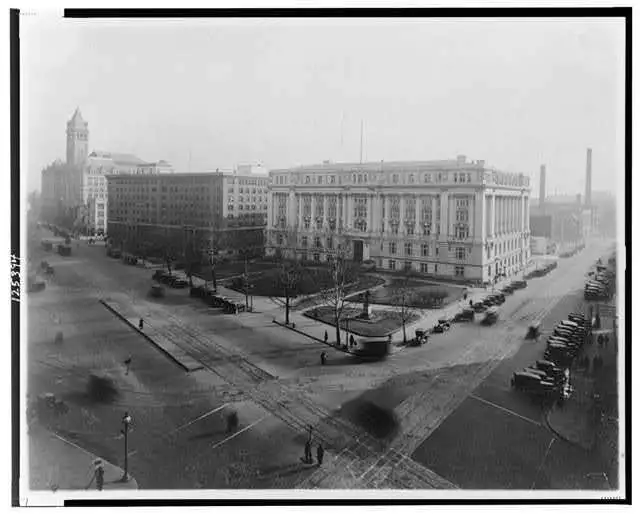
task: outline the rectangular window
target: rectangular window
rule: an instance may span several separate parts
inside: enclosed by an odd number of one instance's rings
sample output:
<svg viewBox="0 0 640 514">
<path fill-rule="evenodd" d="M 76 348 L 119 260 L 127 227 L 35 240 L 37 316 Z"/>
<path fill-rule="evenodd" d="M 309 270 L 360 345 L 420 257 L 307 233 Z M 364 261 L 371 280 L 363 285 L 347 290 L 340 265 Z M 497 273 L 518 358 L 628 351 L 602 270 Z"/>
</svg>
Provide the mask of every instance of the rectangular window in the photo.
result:
<svg viewBox="0 0 640 514">
<path fill-rule="evenodd" d="M 314 245 L 316 248 L 320 248 L 321 246 L 321 241 L 320 237 L 316 236 L 314 240 Z"/>
<path fill-rule="evenodd" d="M 455 266 L 455 276 L 459 277 L 463 277 L 464 275 L 464 266 Z"/>
<path fill-rule="evenodd" d="M 429 248 L 428 244 L 422 244 L 421 247 L 421 255 L 424 257 L 428 257 L 429 255 Z"/>
<path fill-rule="evenodd" d="M 396 261 L 392 259 L 389 259 L 388 264 L 388 269 L 391 270 L 395 270 L 396 268 Z"/>
<path fill-rule="evenodd" d="M 459 260 L 464 260 L 466 256 L 466 249 L 461 247 L 457 247 L 459 248 L 456 248 L 456 258 Z"/>
<path fill-rule="evenodd" d="M 406 271 L 410 271 L 412 269 L 412 265 L 410 261 L 405 261 L 404 264 L 404 270 Z"/>
<path fill-rule="evenodd" d="M 313 260 L 316 262 L 320 262 L 320 254 L 318 253 L 314 253 L 313 256 Z"/>
<path fill-rule="evenodd" d="M 410 235 L 414 235 L 414 225 L 408 225 L 407 228 L 407 234 Z"/>
<path fill-rule="evenodd" d="M 405 243 L 405 255 L 410 256 L 412 255 L 412 244 L 410 243 Z"/>
<path fill-rule="evenodd" d="M 427 273 L 428 271 L 428 264 L 426 263 L 421 263 L 420 266 L 420 271 L 423 273 Z"/>
<path fill-rule="evenodd" d="M 397 254 L 396 253 L 396 243 L 394 242 L 390 242 L 389 245 L 389 253 L 393 255 Z"/>
<path fill-rule="evenodd" d="M 306 248 L 308 244 L 308 240 L 307 236 L 302 236 L 301 243 L 302 247 L 305 248 Z"/>
</svg>

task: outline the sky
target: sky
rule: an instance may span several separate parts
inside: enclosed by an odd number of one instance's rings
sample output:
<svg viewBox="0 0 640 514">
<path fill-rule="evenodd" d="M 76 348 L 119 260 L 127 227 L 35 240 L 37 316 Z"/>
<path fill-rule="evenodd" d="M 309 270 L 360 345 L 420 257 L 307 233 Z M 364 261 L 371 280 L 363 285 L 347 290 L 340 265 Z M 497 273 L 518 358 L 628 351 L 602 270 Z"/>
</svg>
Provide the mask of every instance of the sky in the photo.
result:
<svg viewBox="0 0 640 514">
<path fill-rule="evenodd" d="M 571 20 L 409 19 L 168 20 L 160 21 L 120 20 L 65 20 L 43 13 L 21 19 L 22 164 L 30 189 L 40 189 L 40 169 L 57 158 L 65 159 L 66 123 L 78 106 L 89 125 L 89 149 L 133 153 L 148 161 L 167 160 L 180 172 L 213 170 L 258 161 L 272 169 L 324 161 L 359 161 L 361 124 L 363 125 L 363 159 L 372 161 L 448 159 L 462 154 L 502 170 L 528 174 L 532 179 L 532 196 L 537 196 L 540 164 L 547 165 L 547 193 L 584 194 L 587 146 L 593 149 L 593 190 L 614 191 L 624 171 L 624 22 L 581 18 Z"/>
</svg>

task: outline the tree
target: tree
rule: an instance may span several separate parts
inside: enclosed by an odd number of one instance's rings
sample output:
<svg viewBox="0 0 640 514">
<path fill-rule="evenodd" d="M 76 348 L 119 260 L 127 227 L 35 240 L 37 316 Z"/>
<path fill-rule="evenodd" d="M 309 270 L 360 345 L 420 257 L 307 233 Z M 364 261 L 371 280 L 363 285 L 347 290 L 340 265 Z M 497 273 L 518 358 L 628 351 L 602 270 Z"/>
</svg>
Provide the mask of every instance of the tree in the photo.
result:
<svg viewBox="0 0 640 514">
<path fill-rule="evenodd" d="M 336 331 L 336 344 L 341 345 L 341 337 L 340 324 L 342 320 L 348 292 L 347 287 L 354 276 L 355 266 L 351 259 L 351 241 L 344 236 L 340 236 L 333 232 L 330 232 L 326 235 L 332 239 L 331 248 L 325 248 L 325 252 L 328 262 L 328 269 L 321 282 L 322 287 L 320 295 L 324 303 L 331 307 Z"/>
<path fill-rule="evenodd" d="M 407 343 L 406 324 L 413 318 L 415 311 L 412 307 L 415 297 L 415 290 L 413 286 L 411 286 L 411 275 L 410 270 L 407 270 L 398 283 L 394 287 L 391 293 L 392 303 L 395 306 L 398 317 L 402 323 L 403 335 L 403 341 L 405 345 Z"/>
<path fill-rule="evenodd" d="M 292 229 L 276 230 L 272 237 L 274 240 L 270 242 L 275 245 L 277 243 L 275 255 L 275 260 L 279 263 L 278 272 L 275 279 L 275 289 L 284 293 L 284 298 L 280 297 L 273 297 L 272 300 L 285 307 L 285 324 L 290 324 L 290 318 L 291 300 L 297 296 L 300 283 L 304 269 L 298 260 L 295 259 L 295 255 L 297 243 L 297 232 Z"/>
</svg>

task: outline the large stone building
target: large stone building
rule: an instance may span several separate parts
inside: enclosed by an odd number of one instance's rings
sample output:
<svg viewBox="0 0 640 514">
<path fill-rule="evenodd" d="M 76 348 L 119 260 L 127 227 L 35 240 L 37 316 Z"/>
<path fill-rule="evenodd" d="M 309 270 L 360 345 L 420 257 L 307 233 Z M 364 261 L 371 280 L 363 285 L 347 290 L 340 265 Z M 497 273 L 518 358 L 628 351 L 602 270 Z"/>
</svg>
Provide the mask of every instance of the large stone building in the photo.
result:
<svg viewBox="0 0 640 514">
<path fill-rule="evenodd" d="M 107 225 L 106 213 L 108 201 L 105 176 L 113 174 L 144 174 L 173 173 L 172 167 L 166 162 L 149 163 L 133 155 L 96 151 L 88 153 L 89 137 L 88 123 L 84 120 L 79 109 L 77 109 L 67 124 L 66 162 L 56 161 L 42 170 L 42 216 L 44 220 L 55 222 L 68 228 L 91 233 L 105 233 Z"/>
<path fill-rule="evenodd" d="M 215 172 L 205 173 L 141 175 L 107 175 L 109 200 L 108 209 L 108 234 L 113 245 L 133 254 L 151 256 L 168 254 L 179 261 L 184 259 L 206 262 L 211 254 L 229 258 L 245 255 L 261 255 L 264 249 L 264 233 L 265 217 L 237 217 L 225 210 L 230 205 L 251 205 L 251 191 L 245 193 L 244 188 L 257 189 L 259 184 L 245 183 L 250 178 Z M 238 203 L 235 183 L 243 186 L 243 201 Z M 260 186 L 266 188 L 268 179 L 264 177 Z M 233 184 L 232 192 L 227 184 Z M 245 203 L 244 195 L 250 195 Z"/>
<path fill-rule="evenodd" d="M 339 239 L 346 243 L 350 257 L 355 261 L 374 260 L 378 268 L 393 270 L 409 269 L 427 275 L 482 283 L 491 282 L 496 275 L 510 275 L 520 270 L 530 258 L 529 237 L 529 208 L 530 180 L 526 175 L 501 172 L 487 167 L 483 161 L 470 162 L 462 155 L 455 160 L 410 162 L 331 163 L 270 171 L 270 194 L 267 227 L 267 253 L 271 255 L 279 253 L 313 261 L 323 261 Z"/>
<path fill-rule="evenodd" d="M 149 163 L 132 154 L 115 153 L 99 151 L 93 151 L 88 157 L 83 172 L 83 203 L 86 207 L 88 215 L 87 219 L 89 230 L 101 234 L 107 232 L 108 195 L 107 191 L 106 176 L 113 175 L 129 174 L 136 175 L 155 175 L 161 173 L 173 173 L 174 171 L 170 164 L 165 161 L 160 161 L 156 163 Z"/>
</svg>

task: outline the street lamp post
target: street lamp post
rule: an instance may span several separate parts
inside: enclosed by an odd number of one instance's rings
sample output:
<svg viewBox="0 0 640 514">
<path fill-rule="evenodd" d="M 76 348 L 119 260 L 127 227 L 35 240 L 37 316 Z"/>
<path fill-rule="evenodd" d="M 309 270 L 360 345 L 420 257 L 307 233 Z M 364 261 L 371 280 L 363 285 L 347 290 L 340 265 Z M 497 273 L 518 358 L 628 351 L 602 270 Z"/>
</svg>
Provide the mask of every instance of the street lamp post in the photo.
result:
<svg viewBox="0 0 640 514">
<path fill-rule="evenodd" d="M 124 436 L 124 473 L 122 479 L 123 482 L 127 482 L 129 480 L 128 471 L 128 434 L 132 419 L 126 411 L 122 419 L 123 428 L 121 432 Z"/>
</svg>

